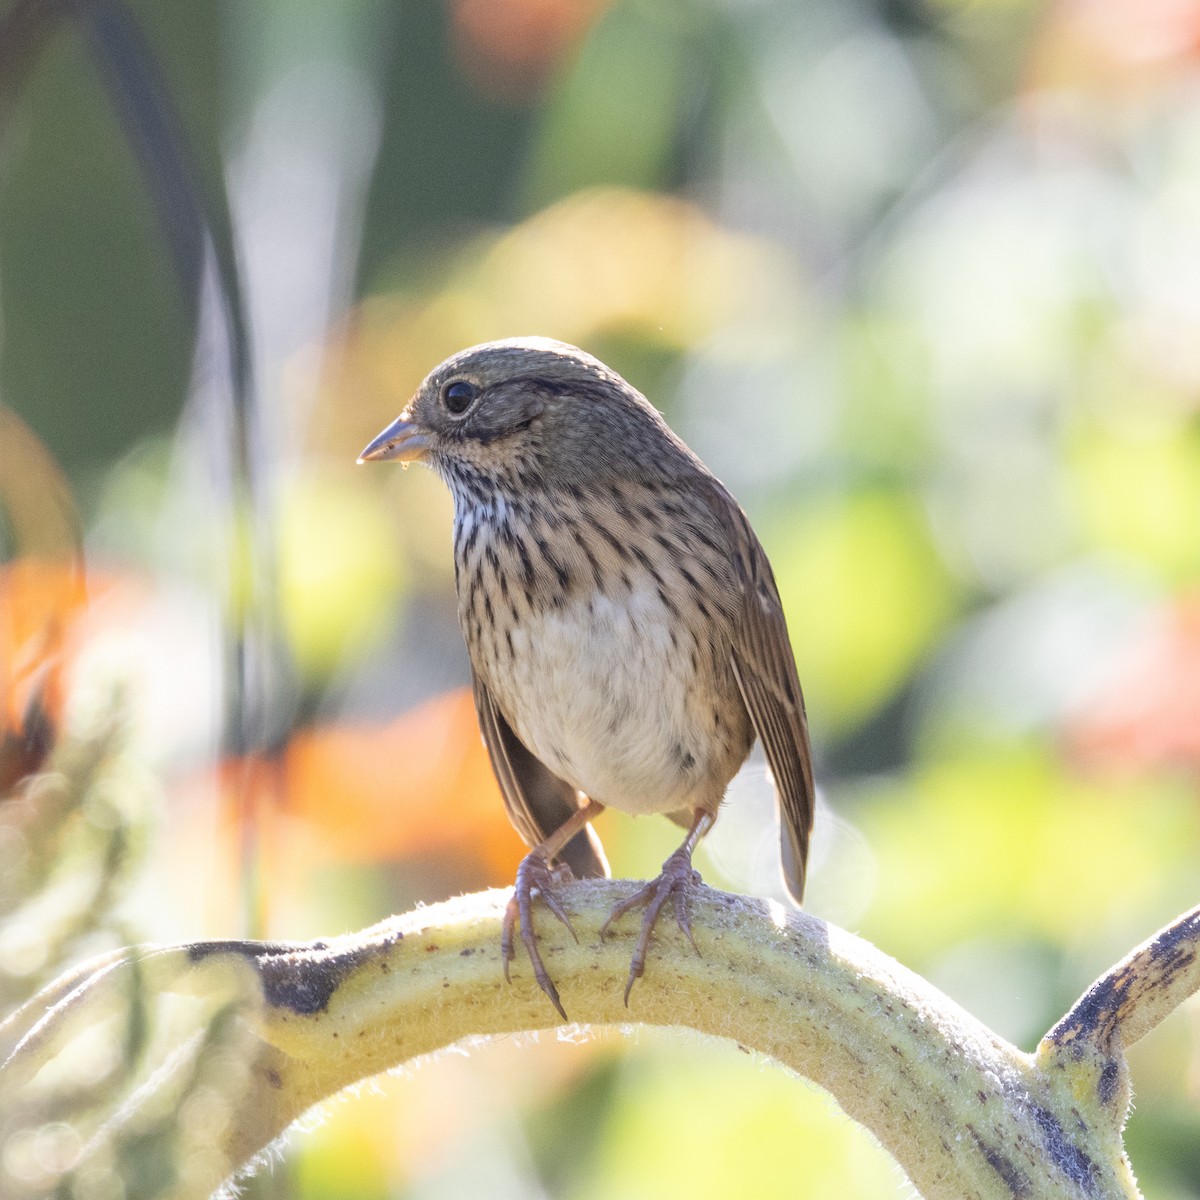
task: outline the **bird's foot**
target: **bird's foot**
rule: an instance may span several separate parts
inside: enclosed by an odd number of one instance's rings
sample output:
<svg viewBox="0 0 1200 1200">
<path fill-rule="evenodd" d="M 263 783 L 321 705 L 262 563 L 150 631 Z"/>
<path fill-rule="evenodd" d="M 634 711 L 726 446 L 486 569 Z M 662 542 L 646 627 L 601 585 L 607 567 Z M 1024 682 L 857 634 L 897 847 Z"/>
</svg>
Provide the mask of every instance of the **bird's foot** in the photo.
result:
<svg viewBox="0 0 1200 1200">
<path fill-rule="evenodd" d="M 564 863 L 552 868 L 543 853 L 535 849 L 523 859 L 518 868 L 514 892 L 506 907 L 502 925 L 501 948 L 506 982 L 511 982 L 509 967 L 515 955 L 514 934 L 519 923 L 521 939 L 529 955 L 536 981 L 565 1021 L 569 1019 L 560 1000 L 559 994 L 544 965 L 532 921 L 532 903 L 536 893 L 554 915 L 563 923 L 574 938 L 578 940 L 567 913 L 555 891 L 556 886 L 572 878 L 570 870 Z"/>
<path fill-rule="evenodd" d="M 634 982 L 644 974 L 648 949 L 652 933 L 661 911 L 668 901 L 672 901 L 676 923 L 699 955 L 699 950 L 692 932 L 690 910 L 690 896 L 693 889 L 702 882 L 700 875 L 692 866 L 690 848 L 685 845 L 673 853 L 664 863 L 660 875 L 614 908 L 600 932 L 602 939 L 612 924 L 627 912 L 639 907 L 645 908 L 641 929 L 632 959 L 624 996 L 626 1007 Z"/>
</svg>

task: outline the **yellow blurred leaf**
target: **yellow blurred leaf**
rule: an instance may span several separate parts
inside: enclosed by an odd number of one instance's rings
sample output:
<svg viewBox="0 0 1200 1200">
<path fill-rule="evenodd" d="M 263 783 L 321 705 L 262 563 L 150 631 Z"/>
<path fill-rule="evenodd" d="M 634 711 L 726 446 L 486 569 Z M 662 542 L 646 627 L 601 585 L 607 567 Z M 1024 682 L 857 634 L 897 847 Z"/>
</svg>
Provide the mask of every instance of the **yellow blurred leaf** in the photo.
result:
<svg viewBox="0 0 1200 1200">
<path fill-rule="evenodd" d="M 862 829 L 876 850 L 879 872 L 876 900 L 864 922 L 864 934 L 917 969 L 932 954 L 962 940 L 993 934 L 1040 937 L 1060 946 L 1116 928 L 1116 943 L 1136 937 L 1139 929 L 1194 901 L 1195 858 L 1200 839 L 1200 812 L 1186 790 L 1136 780 L 1112 784 L 1075 777 L 1046 747 L 1008 745 L 974 752 L 921 769 L 911 780 L 891 788 L 859 816 Z"/>
<path fill-rule="evenodd" d="M 278 562 L 281 617 L 295 661 L 304 674 L 322 676 L 335 670 L 348 656 L 360 654 L 376 642 L 392 610 L 403 578 L 398 539 L 384 511 L 371 494 L 343 478 L 310 474 L 296 478 L 284 489 L 278 508 Z"/>
<path fill-rule="evenodd" d="M 956 608 L 958 589 L 934 548 L 920 510 L 909 496 L 880 490 L 829 499 L 784 528 L 776 524 L 765 538 L 778 580 L 802 682 L 811 711 L 819 715 L 819 722 L 834 727 L 857 721 L 889 697 L 936 638 Z"/>
<path fill-rule="evenodd" d="M 396 1140 L 397 1104 L 387 1102 L 377 1094 L 354 1096 L 352 1107 L 342 1104 L 323 1117 L 318 1128 L 295 1146 L 293 1174 L 295 1194 L 317 1200 L 336 1197 L 340 1200 L 377 1200 L 403 1184 L 406 1173 L 393 1148 Z"/>
<path fill-rule="evenodd" d="M 1080 436 L 1069 459 L 1080 517 L 1086 533 L 1098 548 L 1130 558 L 1173 579 L 1195 578 L 1200 569 L 1200 435 L 1183 423 L 1126 437 L 1105 428 L 1092 428 Z"/>
<path fill-rule="evenodd" d="M 728 1045 L 665 1046 L 657 1053 L 639 1053 L 628 1065 L 592 1167 L 577 1194 L 582 1200 L 618 1196 L 625 1200 L 658 1200 L 684 1195 L 691 1200 L 722 1200 L 735 1195 L 767 1200 L 806 1196 L 872 1200 L 909 1192 L 891 1158 L 818 1090 L 798 1087 L 796 1079 L 732 1051 Z"/>
</svg>

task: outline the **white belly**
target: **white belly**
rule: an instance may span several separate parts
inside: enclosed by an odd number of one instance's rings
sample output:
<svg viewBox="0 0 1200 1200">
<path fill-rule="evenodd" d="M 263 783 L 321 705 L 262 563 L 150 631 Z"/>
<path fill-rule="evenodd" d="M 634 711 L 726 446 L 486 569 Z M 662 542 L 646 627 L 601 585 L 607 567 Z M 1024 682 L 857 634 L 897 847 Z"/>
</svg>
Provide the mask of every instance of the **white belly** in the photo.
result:
<svg viewBox="0 0 1200 1200">
<path fill-rule="evenodd" d="M 494 694 L 521 740 L 556 774 L 601 803 L 633 815 L 685 809 L 708 752 L 687 709 L 696 702 L 689 657 L 673 648 L 666 610 L 654 590 L 638 590 L 616 602 L 601 593 L 523 616 L 520 627 L 513 632 L 513 659 L 500 679 L 490 681 Z"/>
</svg>

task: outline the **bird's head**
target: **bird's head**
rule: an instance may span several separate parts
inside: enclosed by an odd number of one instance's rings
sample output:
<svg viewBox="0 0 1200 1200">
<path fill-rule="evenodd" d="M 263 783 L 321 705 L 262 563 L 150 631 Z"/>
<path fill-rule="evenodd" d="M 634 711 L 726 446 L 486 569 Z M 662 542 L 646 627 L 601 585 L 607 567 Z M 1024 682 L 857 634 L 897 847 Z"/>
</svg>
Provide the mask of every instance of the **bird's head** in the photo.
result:
<svg viewBox="0 0 1200 1200">
<path fill-rule="evenodd" d="M 659 450 L 661 437 L 674 438 L 650 404 L 629 384 L 598 360 L 574 346 L 544 338 L 519 338 L 481 344 L 459 352 L 441 363 L 426 378 L 403 412 L 364 449 L 358 462 L 381 460 L 428 462 L 454 487 L 466 478 L 527 487 L 562 475 L 581 483 L 594 471 L 626 468 L 630 445 Z"/>
</svg>

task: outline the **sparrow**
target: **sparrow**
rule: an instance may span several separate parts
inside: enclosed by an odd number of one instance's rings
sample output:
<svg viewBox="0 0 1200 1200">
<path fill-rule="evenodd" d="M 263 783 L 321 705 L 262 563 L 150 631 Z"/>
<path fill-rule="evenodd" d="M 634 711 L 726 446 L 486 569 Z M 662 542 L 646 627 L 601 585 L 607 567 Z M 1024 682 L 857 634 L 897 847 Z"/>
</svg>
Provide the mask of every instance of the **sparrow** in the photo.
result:
<svg viewBox="0 0 1200 1200">
<path fill-rule="evenodd" d="M 645 909 L 623 996 L 644 973 L 654 926 L 667 903 L 694 948 L 689 899 L 701 882 L 691 855 L 717 817 L 727 786 L 759 738 L 774 780 L 780 819 L 782 872 L 788 893 L 800 904 L 814 809 L 814 781 L 805 707 L 777 586 L 765 552 L 739 504 L 639 391 L 593 356 L 569 344 L 533 337 L 489 342 L 463 350 L 435 367 L 401 414 L 364 449 L 358 461 L 424 462 L 449 486 L 454 502 L 453 548 L 459 620 L 469 654 L 478 720 L 509 817 L 530 850 L 520 864 L 502 927 L 502 956 L 507 980 L 518 928 L 539 985 L 565 1020 L 566 1012 L 541 956 L 532 918 L 535 896 L 574 933 L 558 892 L 567 878 L 608 876 L 608 863 L 590 822 L 607 806 L 631 815 L 664 814 L 688 832 L 657 878 L 615 907 L 600 934 L 633 909 Z"/>
</svg>

